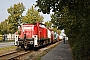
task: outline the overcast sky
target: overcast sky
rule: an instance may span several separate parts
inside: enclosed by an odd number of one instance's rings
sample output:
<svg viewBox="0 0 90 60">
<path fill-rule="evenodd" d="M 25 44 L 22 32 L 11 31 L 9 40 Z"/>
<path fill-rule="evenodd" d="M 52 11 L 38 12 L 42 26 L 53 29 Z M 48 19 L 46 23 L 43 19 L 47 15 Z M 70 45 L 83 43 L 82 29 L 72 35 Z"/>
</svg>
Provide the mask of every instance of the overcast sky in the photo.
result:
<svg viewBox="0 0 90 60">
<path fill-rule="evenodd" d="M 25 8 L 26 8 L 24 13 L 23 14 L 25 15 L 28 9 L 29 8 L 34 4 L 36 3 L 35 0 L 0 0 L 0 22 L 5 20 L 6 18 L 7 20 L 8 15 L 9 15 L 7 11 L 8 7 L 9 9 L 11 5 L 12 7 L 13 5 L 18 3 L 21 2 L 24 4 Z M 44 17 L 44 21 L 46 21 L 50 20 L 50 15 L 44 14 L 41 13 L 41 15 L 45 16 Z"/>
</svg>

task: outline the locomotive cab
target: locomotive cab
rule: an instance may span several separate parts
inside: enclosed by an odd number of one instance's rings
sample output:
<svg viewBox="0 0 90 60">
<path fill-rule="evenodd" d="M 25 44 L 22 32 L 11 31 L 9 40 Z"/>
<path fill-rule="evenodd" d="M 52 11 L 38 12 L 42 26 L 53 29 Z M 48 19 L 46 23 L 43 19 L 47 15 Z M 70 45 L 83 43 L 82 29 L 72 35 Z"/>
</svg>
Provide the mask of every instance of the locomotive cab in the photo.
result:
<svg viewBox="0 0 90 60">
<path fill-rule="evenodd" d="M 20 31 L 19 35 L 16 39 L 15 41 L 19 42 L 15 44 L 22 47 L 20 48 L 24 48 L 24 49 L 29 47 L 30 48 L 34 46 L 35 46 L 39 45 L 37 43 L 37 35 L 35 35 L 35 30 L 34 32 L 35 26 L 36 25 L 28 24 L 24 24 L 20 26 Z"/>
</svg>

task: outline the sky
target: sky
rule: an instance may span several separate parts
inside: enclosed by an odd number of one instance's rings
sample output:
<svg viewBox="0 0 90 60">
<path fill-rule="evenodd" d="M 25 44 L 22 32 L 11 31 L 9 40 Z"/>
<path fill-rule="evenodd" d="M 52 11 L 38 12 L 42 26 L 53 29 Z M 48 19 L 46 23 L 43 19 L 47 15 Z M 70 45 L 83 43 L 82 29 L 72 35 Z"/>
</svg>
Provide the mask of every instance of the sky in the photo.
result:
<svg viewBox="0 0 90 60">
<path fill-rule="evenodd" d="M 26 13 L 28 9 L 29 8 L 34 4 L 36 4 L 35 0 L 0 0 L 0 22 L 1 22 L 8 18 L 9 14 L 7 11 L 8 7 L 9 9 L 11 5 L 12 6 L 15 4 L 19 4 L 17 3 L 22 2 L 26 9 L 25 10 L 23 14 L 24 15 L 26 15 Z M 43 15 L 44 19 L 45 22 L 50 20 L 51 18 L 50 19 L 50 14 L 45 14 L 41 13 L 39 14 Z"/>
</svg>

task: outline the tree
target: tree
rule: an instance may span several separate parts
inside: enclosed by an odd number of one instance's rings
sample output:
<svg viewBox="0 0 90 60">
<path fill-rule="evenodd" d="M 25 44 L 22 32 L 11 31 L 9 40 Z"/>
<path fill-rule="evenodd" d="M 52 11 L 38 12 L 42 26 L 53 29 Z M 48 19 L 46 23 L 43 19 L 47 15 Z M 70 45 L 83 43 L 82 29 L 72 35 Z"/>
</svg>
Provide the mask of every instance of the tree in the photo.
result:
<svg viewBox="0 0 90 60">
<path fill-rule="evenodd" d="M 6 34 L 8 33 L 8 23 L 6 19 L 5 21 L 1 22 L 0 25 L 0 34 L 3 34 L 1 35 Z"/>
<path fill-rule="evenodd" d="M 31 23 L 41 22 L 39 23 L 43 22 L 43 16 L 41 16 L 37 10 L 32 6 L 30 9 L 29 8 L 27 12 L 25 17 L 24 15 L 22 22 L 24 23 L 28 23 L 33 24 Z"/>
<path fill-rule="evenodd" d="M 47 28 L 51 28 L 52 26 L 52 22 L 51 21 L 47 21 L 46 23 L 45 21 L 45 24 Z"/>
<path fill-rule="evenodd" d="M 37 0 L 36 2 L 37 4 L 35 5 L 39 7 L 39 9 L 37 9 L 45 14 L 46 13 L 50 13 L 51 8 L 54 13 L 55 14 L 51 16 L 52 18 L 52 20 L 53 24 L 57 25 L 59 28 L 63 28 L 66 29 L 66 34 L 68 35 L 70 44 L 71 44 L 73 53 L 75 57 L 74 56 L 75 60 L 90 60 L 90 55 L 89 57 L 90 53 L 89 52 L 90 48 L 90 44 L 89 46 L 90 42 L 90 36 L 89 38 L 90 32 L 90 30 L 89 32 L 90 28 L 90 10 L 89 12 L 90 8 L 90 1 L 88 0 L 82 0 L 84 1 L 80 0 Z M 61 15 L 61 18 L 58 19 L 58 17 L 60 17 Z M 57 16 L 57 17 L 55 16 L 56 14 Z M 61 26 L 58 25 L 60 24 Z M 54 22 L 55 21 L 57 22 Z M 86 49 L 83 49 L 84 48 Z"/>
<path fill-rule="evenodd" d="M 59 34 L 60 34 L 60 30 L 55 26 L 54 27 L 51 21 L 46 21 L 48 22 L 45 22 L 46 27 L 51 29 L 55 32 Z"/>
<path fill-rule="evenodd" d="M 63 11 L 61 12 L 53 12 L 55 13 L 51 15 L 51 21 L 54 25 L 55 26 L 59 28 L 57 29 L 61 29 L 61 30 L 66 28 L 69 21 L 70 21 L 68 15 L 68 11 L 67 7 L 64 7 Z"/>
<path fill-rule="evenodd" d="M 22 20 L 22 14 L 25 10 L 25 8 L 23 4 L 24 3 L 17 3 L 19 4 L 14 4 L 14 6 L 12 6 L 9 8 L 7 10 L 9 14 L 8 19 L 8 23 L 10 27 L 9 28 L 10 31 L 11 29 L 10 33 L 15 33 L 17 31 L 18 27 L 18 26 Z"/>
</svg>

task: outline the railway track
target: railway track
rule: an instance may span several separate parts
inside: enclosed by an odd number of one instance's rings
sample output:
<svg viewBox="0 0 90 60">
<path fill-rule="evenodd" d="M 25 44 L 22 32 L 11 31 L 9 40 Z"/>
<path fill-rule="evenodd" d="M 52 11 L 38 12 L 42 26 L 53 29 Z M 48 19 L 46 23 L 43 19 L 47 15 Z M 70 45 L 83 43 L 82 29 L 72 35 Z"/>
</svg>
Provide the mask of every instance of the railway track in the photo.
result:
<svg viewBox="0 0 90 60">
<path fill-rule="evenodd" d="M 28 54 L 30 54 L 36 51 L 32 50 L 27 50 L 29 51 L 22 50 L 18 50 L 20 51 L 14 51 L 4 54 L 0 55 L 0 60 L 21 60 L 22 57 Z M 42 48 L 41 46 L 38 50 Z M 43 47 L 45 47 L 44 45 Z"/>
<path fill-rule="evenodd" d="M 61 42 L 57 42 L 59 43 L 52 44 L 45 46 L 42 47 L 38 49 L 39 50 L 35 52 L 34 50 L 26 50 L 28 51 L 22 50 L 10 52 L 2 55 L 0 55 L 0 60 L 24 60 L 23 57 L 27 58 L 25 57 L 28 56 L 29 56 L 31 60 L 33 57 L 33 56 L 37 56 L 34 54 L 37 54 L 38 51 L 42 51 L 46 49 L 50 49 L 49 48 L 53 47 L 53 45 L 56 45 Z M 52 47 L 50 47 L 50 46 L 51 46 Z"/>
<path fill-rule="evenodd" d="M 20 60 L 20 56 L 21 57 L 34 51 L 14 51 L 6 54 L 0 55 L 0 60 Z"/>
</svg>

